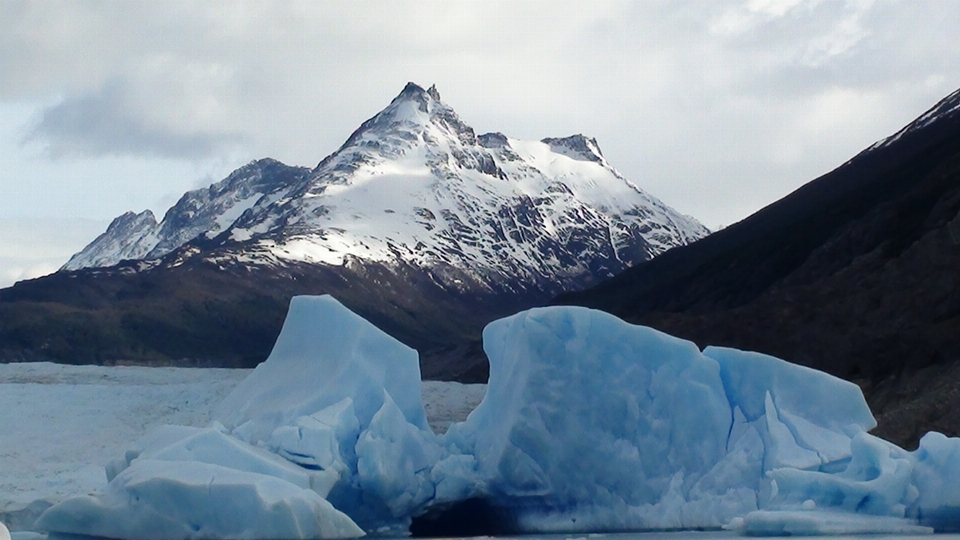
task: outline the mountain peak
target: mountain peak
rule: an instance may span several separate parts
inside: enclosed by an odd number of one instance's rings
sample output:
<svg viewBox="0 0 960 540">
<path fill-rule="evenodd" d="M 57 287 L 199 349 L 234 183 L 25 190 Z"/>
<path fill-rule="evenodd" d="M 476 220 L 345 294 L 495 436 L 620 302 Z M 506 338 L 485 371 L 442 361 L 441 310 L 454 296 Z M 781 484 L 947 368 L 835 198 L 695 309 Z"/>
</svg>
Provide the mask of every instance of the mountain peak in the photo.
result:
<svg viewBox="0 0 960 540">
<path fill-rule="evenodd" d="M 408 82 L 398 95 L 391 101 L 390 105 L 383 112 L 396 108 L 407 103 L 415 103 L 419 111 L 426 113 L 430 113 L 435 107 L 433 102 L 441 103 L 440 95 L 434 84 L 427 90 L 413 82 Z"/>
<path fill-rule="evenodd" d="M 155 244 L 154 236 L 159 226 L 153 213 L 148 209 L 140 213 L 126 212 L 112 221 L 105 232 L 100 235 L 84 249 L 71 257 L 61 270 L 75 270 L 86 267 L 109 266 L 125 259 L 138 259 L 144 257 Z"/>
<path fill-rule="evenodd" d="M 474 145 L 476 140 L 475 131 L 464 122 L 451 107 L 441 101 L 439 92 L 434 84 L 427 90 L 413 82 L 408 82 L 399 94 L 379 113 L 366 121 L 353 133 L 339 150 L 318 165 L 318 169 L 337 155 L 352 148 L 374 145 L 382 148 L 387 141 L 406 141 L 400 144 L 408 144 L 420 138 L 434 139 L 438 136 L 452 136 L 463 144 Z M 435 133 L 425 135 L 429 130 Z"/>
<path fill-rule="evenodd" d="M 431 85 L 427 90 L 413 82 L 408 82 L 394 101 L 403 98 L 430 98 L 436 101 L 441 101 L 441 98 L 435 84 Z"/>
<path fill-rule="evenodd" d="M 598 163 L 603 163 L 604 159 L 598 144 L 595 138 L 585 136 L 581 134 L 577 134 L 563 138 L 546 138 L 541 140 L 541 142 L 549 145 L 553 151 L 581 161 L 592 161 Z"/>
<path fill-rule="evenodd" d="M 676 245 L 687 243 L 708 233 L 701 225 L 673 212 L 618 174 L 603 157 L 595 140 L 580 134 L 538 142 L 514 140 L 496 132 L 479 136 L 445 103 L 434 85 L 427 90 L 411 82 L 382 110 L 361 125 L 342 146 L 311 171 L 288 167 L 269 158 L 252 162 L 211 187 L 188 192 L 165 216 L 156 234 L 132 239 L 147 260 L 160 258 L 198 237 L 208 250 L 220 249 L 244 260 L 310 262 L 341 266 L 354 259 L 386 263 L 418 264 L 425 268 L 458 268 L 494 289 L 506 268 L 553 291 L 564 280 L 606 276 Z M 116 263 L 100 256 L 97 263 Z M 580 255 L 590 251 L 587 262 Z"/>
</svg>

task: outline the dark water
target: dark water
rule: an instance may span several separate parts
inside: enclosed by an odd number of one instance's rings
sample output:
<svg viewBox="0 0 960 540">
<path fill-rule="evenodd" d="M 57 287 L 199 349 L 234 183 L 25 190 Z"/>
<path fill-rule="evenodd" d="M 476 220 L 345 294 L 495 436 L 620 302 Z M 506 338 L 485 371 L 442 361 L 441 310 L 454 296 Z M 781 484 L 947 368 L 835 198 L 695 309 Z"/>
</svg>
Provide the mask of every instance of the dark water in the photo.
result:
<svg viewBox="0 0 960 540">
<path fill-rule="evenodd" d="M 471 537 L 475 539 L 508 540 L 722 540 L 745 539 L 749 538 L 730 531 L 680 531 L 676 532 L 605 533 L 552 534 L 546 535 L 491 536 Z M 960 540 L 960 534 L 929 534 L 925 535 L 879 534 L 867 535 L 833 535 L 829 539 L 886 540 Z M 822 536 L 814 538 L 827 539 Z M 398 537 L 392 540 L 400 540 Z"/>
<path fill-rule="evenodd" d="M 456 539 L 449 537 L 441 537 L 445 540 L 468 540 L 472 539 L 495 540 L 727 540 L 747 538 L 728 531 L 681 531 L 677 532 L 608 533 L 559 534 L 539 535 L 493 536 L 482 536 Z M 898 535 L 840 535 L 830 536 L 830 540 L 838 539 L 875 540 L 960 540 L 960 534 Z M 45 540 L 98 540 L 91 537 L 86 537 L 70 535 L 51 535 Z M 22 540 L 41 540 L 46 537 L 33 533 L 20 533 Z M 410 540 L 410 537 L 372 537 L 378 540 Z M 18 533 L 14 533 L 13 540 L 17 540 Z M 826 539 L 822 536 L 817 538 Z"/>
</svg>

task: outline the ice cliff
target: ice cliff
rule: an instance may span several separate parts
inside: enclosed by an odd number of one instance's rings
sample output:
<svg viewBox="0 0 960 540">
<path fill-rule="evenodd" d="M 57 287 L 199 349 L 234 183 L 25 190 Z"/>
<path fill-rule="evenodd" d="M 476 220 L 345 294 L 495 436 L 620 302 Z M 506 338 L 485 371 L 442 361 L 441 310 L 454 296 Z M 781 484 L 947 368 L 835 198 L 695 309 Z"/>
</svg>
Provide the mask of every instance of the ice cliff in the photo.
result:
<svg viewBox="0 0 960 540">
<path fill-rule="evenodd" d="M 537 308 L 491 323 L 484 331 L 484 347 L 491 363 L 487 396 L 468 419 L 438 437 L 427 426 L 420 397 L 418 355 L 329 297 L 295 297 L 273 352 L 220 406 L 215 424 L 206 429 L 168 426 L 149 435 L 107 468 L 109 483 L 101 493 L 70 499 L 44 512 L 36 525 L 42 530 L 118 538 L 338 538 L 406 532 L 413 519 L 434 520 L 463 501 L 482 501 L 497 529 L 519 532 L 634 530 L 729 527 L 748 534 L 795 534 L 837 532 L 923 532 L 958 530 L 960 520 L 960 442 L 932 432 L 910 453 L 867 433 L 876 424 L 859 389 L 851 383 L 765 355 L 715 347 L 700 351 L 694 344 L 593 310 L 571 307 Z"/>
</svg>

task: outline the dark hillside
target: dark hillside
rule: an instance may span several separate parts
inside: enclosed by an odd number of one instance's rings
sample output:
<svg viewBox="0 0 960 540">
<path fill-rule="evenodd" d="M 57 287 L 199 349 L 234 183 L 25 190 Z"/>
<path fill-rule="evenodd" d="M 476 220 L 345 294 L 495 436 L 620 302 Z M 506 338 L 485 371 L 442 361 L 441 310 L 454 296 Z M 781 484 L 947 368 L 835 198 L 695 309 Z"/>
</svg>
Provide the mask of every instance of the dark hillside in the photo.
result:
<svg viewBox="0 0 960 540">
<path fill-rule="evenodd" d="M 291 297 L 300 294 L 332 294 L 349 307 L 401 341 L 423 352 L 424 362 L 447 362 L 459 344 L 477 338 L 485 322 L 547 299 L 518 295 L 477 295 L 449 290 L 420 269 L 372 264 L 337 267 L 318 265 L 288 265 L 281 273 L 238 265 L 221 267 L 199 257 L 191 258 L 190 244 L 147 269 L 142 262 L 129 261 L 108 269 L 87 269 L 60 273 L 19 283 L 0 292 L 0 361 L 51 361 L 76 364 L 105 364 L 126 363 L 185 366 L 252 367 L 266 359 L 280 330 Z M 454 377 L 459 368 L 449 368 Z"/>
<path fill-rule="evenodd" d="M 957 373 L 946 368 L 960 360 L 960 93 L 955 93 L 905 130 L 896 139 L 867 151 L 746 219 L 691 245 L 674 249 L 586 291 L 561 296 L 554 303 L 595 306 L 633 322 L 644 324 L 705 344 L 708 343 L 761 351 L 862 383 L 873 406 L 880 406 L 892 419 L 898 407 L 910 401 L 914 425 L 922 420 L 926 428 L 960 435 L 960 414 L 931 406 L 951 397 L 931 401 L 925 407 L 906 386 L 916 384 L 918 373 Z M 906 433 L 905 422 L 894 428 L 889 421 L 878 428 L 897 442 L 911 440 L 916 433 Z M 958 384 L 924 385 L 954 397 Z"/>
</svg>

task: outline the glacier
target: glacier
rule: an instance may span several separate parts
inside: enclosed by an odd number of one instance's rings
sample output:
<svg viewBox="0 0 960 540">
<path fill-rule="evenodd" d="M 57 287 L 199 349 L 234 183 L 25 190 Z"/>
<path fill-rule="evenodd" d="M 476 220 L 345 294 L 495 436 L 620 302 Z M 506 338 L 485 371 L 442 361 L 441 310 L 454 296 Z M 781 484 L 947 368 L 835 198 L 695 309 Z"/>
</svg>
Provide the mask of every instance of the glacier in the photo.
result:
<svg viewBox="0 0 960 540">
<path fill-rule="evenodd" d="M 41 514 L 36 526 L 45 531 L 116 538 L 334 538 L 406 534 L 413 524 L 436 523 L 460 504 L 480 501 L 490 530 L 520 532 L 584 532 L 726 528 L 750 535 L 834 534 L 848 532 L 922 533 L 960 530 L 960 440 L 928 433 L 912 453 L 868 433 L 876 423 L 857 385 L 767 355 L 719 347 L 700 349 L 693 343 L 586 308 L 559 306 L 533 309 L 490 323 L 483 332 L 484 348 L 491 363 L 487 395 L 467 419 L 438 436 L 426 425 L 417 354 L 328 296 L 294 298 L 272 354 L 223 400 L 209 428 L 166 426 L 147 435 L 107 467 L 108 484 L 100 492 L 66 500 Z"/>
</svg>

